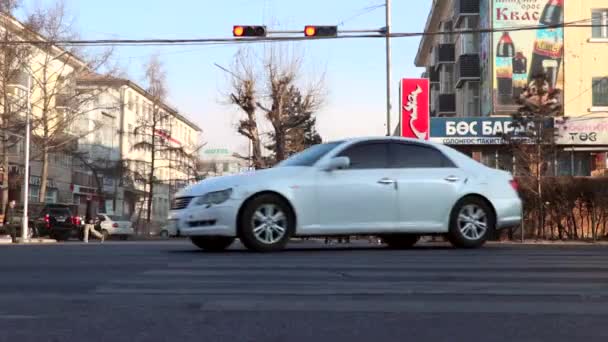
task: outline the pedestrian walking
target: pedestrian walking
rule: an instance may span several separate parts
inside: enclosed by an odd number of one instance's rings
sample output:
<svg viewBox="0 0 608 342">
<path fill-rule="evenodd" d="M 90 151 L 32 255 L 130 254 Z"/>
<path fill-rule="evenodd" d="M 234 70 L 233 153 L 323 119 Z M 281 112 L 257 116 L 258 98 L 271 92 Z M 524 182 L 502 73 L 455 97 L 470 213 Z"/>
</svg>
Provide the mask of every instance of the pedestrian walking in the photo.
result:
<svg viewBox="0 0 608 342">
<path fill-rule="evenodd" d="M 16 220 L 16 215 L 15 211 L 16 201 L 12 200 L 7 203 L 7 207 L 5 208 L 5 212 L 4 219 L 3 223 L 10 235 L 13 243 L 17 243 L 17 227 L 18 223 Z"/>
<path fill-rule="evenodd" d="M 95 215 L 92 204 L 90 199 L 87 199 L 86 208 L 85 222 L 84 231 L 84 237 L 83 241 L 88 244 L 89 236 L 89 232 L 101 240 L 101 243 L 103 243 L 105 239 L 104 235 L 97 231 L 94 226 L 95 224 Z"/>
</svg>

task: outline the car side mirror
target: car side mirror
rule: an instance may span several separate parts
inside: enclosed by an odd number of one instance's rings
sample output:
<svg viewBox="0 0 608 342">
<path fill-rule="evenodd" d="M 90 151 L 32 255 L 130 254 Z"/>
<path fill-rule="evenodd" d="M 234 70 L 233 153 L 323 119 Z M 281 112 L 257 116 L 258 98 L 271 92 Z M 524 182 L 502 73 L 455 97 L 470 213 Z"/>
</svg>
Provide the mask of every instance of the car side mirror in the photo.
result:
<svg viewBox="0 0 608 342">
<path fill-rule="evenodd" d="M 347 157 L 333 157 L 325 167 L 324 170 L 328 172 L 330 172 L 339 169 L 344 169 L 349 167 L 350 165 L 350 159 Z"/>
</svg>

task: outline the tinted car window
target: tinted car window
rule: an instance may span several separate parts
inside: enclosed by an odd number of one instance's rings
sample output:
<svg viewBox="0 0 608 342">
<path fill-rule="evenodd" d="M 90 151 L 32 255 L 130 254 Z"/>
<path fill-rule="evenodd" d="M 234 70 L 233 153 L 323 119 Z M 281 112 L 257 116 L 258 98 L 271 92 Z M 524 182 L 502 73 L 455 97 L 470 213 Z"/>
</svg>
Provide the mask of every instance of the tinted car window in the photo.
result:
<svg viewBox="0 0 608 342">
<path fill-rule="evenodd" d="M 371 169 L 388 168 L 388 143 L 377 143 L 363 143 L 355 145 L 340 153 L 340 156 L 344 156 L 350 158 L 350 165 L 349 169 Z"/>
<path fill-rule="evenodd" d="M 438 150 L 432 147 L 414 144 L 392 143 L 390 149 L 390 155 L 391 167 L 396 168 L 436 168 L 455 167 L 453 163 Z"/>
<path fill-rule="evenodd" d="M 296 154 L 284 161 L 278 164 L 277 167 L 292 166 L 312 166 L 324 156 L 328 153 L 343 142 L 333 142 L 331 143 L 321 144 L 315 145 L 301 152 Z"/>
<path fill-rule="evenodd" d="M 58 209 L 51 208 L 53 209 L 49 209 L 49 215 L 52 216 L 71 216 L 70 212 L 68 209 L 64 209 L 56 208 Z"/>
</svg>

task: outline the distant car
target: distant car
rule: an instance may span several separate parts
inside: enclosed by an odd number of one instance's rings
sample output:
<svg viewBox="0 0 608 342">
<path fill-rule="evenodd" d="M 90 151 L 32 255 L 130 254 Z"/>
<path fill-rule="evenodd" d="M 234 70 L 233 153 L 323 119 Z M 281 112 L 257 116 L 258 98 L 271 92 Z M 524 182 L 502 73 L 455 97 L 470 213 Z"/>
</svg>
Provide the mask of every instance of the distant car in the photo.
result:
<svg viewBox="0 0 608 342">
<path fill-rule="evenodd" d="M 284 161 L 273 168 L 239 175 L 207 179 L 178 193 L 173 201 L 169 220 L 175 222 L 180 235 L 188 236 L 196 246 L 208 250 L 224 250 L 238 237 L 247 248 L 260 252 L 276 251 L 284 248 L 291 237 L 367 235 L 380 237 L 390 248 L 407 248 L 412 246 L 424 235 L 444 235 L 455 246 L 465 248 L 481 247 L 496 230 L 520 225 L 522 217 L 522 203 L 517 190 L 517 183 L 509 172 L 490 168 L 447 146 L 419 140 L 388 137 L 345 140 L 316 145 Z"/>
<path fill-rule="evenodd" d="M 61 241 L 65 241 L 71 238 L 82 239 L 82 223 L 80 217 L 73 215 L 76 211 L 72 205 L 68 204 L 44 204 L 36 203 L 28 206 L 29 208 L 28 215 L 29 219 L 28 228 L 28 238 L 43 237 L 49 237 Z M 21 236 L 23 211 L 23 206 L 19 205 L 15 208 L 15 220 L 17 224 L 16 230 L 17 236 Z M 0 234 L 8 233 L 5 226 L 0 229 Z"/>
<path fill-rule="evenodd" d="M 116 236 L 124 240 L 126 240 L 134 234 L 134 229 L 131 221 L 125 218 L 117 216 L 104 214 L 102 213 L 97 215 L 97 229 L 101 231 L 105 238 L 108 238 Z"/>
</svg>

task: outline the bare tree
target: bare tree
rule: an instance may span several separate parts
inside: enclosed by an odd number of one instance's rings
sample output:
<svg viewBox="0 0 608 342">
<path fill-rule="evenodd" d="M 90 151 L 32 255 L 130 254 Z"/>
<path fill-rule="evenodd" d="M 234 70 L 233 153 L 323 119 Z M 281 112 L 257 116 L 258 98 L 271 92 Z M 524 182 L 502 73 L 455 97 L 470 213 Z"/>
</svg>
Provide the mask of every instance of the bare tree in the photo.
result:
<svg viewBox="0 0 608 342">
<path fill-rule="evenodd" d="M 556 89 L 550 89 L 548 78 L 546 74 L 539 74 L 534 76 L 532 81 L 516 100 L 520 106 L 517 113 L 512 116 L 514 121 L 515 132 L 504 136 L 509 143 L 516 161 L 515 166 L 518 175 L 526 179 L 534 179 L 533 185 L 525 184 L 529 191 L 535 195 L 535 208 L 537 215 L 537 222 L 538 236 L 545 237 L 545 203 L 543 193 L 543 177 L 548 174 L 557 150 L 555 142 L 557 134 L 554 124 L 554 118 L 562 112 L 563 108 L 559 100 L 560 91 Z"/>
<path fill-rule="evenodd" d="M 42 163 L 41 181 L 39 202 L 45 202 L 49 168 L 49 156 L 53 153 L 63 153 L 73 150 L 73 146 L 79 139 L 95 130 L 95 128 L 87 130 L 75 130 L 74 124 L 85 118 L 90 111 L 94 110 L 93 105 L 104 89 L 97 87 L 85 88 L 77 87 L 77 81 L 85 75 L 107 72 L 106 68 L 111 54 L 111 50 L 97 55 L 85 56 L 85 52 L 74 48 L 57 46 L 54 42 L 67 39 L 73 39 L 77 37 L 63 2 L 59 1 L 48 8 L 39 8 L 29 16 L 26 22 L 26 27 L 43 37 L 49 44 L 41 45 L 31 69 L 33 92 L 37 95 L 32 97 L 32 106 L 35 114 L 33 118 L 32 141 L 34 145 L 39 151 L 33 155 L 33 159 L 39 159 Z"/>
<path fill-rule="evenodd" d="M 275 162 L 279 162 L 285 159 L 287 155 L 288 136 L 290 131 L 294 131 L 303 126 L 320 107 L 324 101 L 322 79 L 306 87 L 301 87 L 298 82 L 302 72 L 302 57 L 288 53 L 285 49 L 271 48 L 265 59 L 264 64 L 265 94 L 257 104 L 264 113 L 266 118 L 273 127 L 272 138 L 272 144 Z"/>
<path fill-rule="evenodd" d="M 246 50 L 240 50 L 235 57 L 232 71 L 228 71 L 231 76 L 231 89 L 228 96 L 230 104 L 235 105 L 245 114 L 245 118 L 239 121 L 237 131 L 249 140 L 251 145 L 251 152 L 250 161 L 255 169 L 260 169 L 266 167 L 262 153 L 262 145 L 258 126 L 257 109 L 258 96 L 257 85 L 257 77 L 253 67 L 251 58 Z M 240 157 L 247 160 L 250 157 Z"/>
<path fill-rule="evenodd" d="M 252 147 L 252 160 L 254 168 L 261 168 L 283 160 L 290 154 L 306 147 L 305 135 L 309 134 L 309 142 L 320 141 L 320 137 L 314 128 L 315 122 L 314 114 L 322 105 L 324 98 L 324 90 L 322 78 L 305 87 L 301 85 L 302 65 L 301 58 L 296 54 L 289 54 L 285 49 L 271 48 L 262 60 L 242 49 L 236 56 L 233 70 L 228 72 L 232 77 L 232 90 L 229 96 L 231 104 L 236 105 L 246 114 L 246 118 L 239 122 L 238 132 L 250 140 Z M 272 151 L 272 160 L 263 157 L 261 135 L 257 113 L 258 109 L 262 112 L 263 116 L 272 128 L 268 135 L 271 141 L 264 146 Z M 258 63 L 262 66 L 257 73 L 253 63 Z"/>
<path fill-rule="evenodd" d="M 12 12 L 19 7 L 20 2 L 13 0 L 0 0 L 0 38 L 4 44 L 0 52 L 0 96 L 2 103 L 2 112 L 0 116 L 0 139 L 2 155 L 1 164 L 4 171 L 4 178 L 2 182 L 1 211 L 3 212 L 8 201 L 9 189 L 9 158 L 10 150 L 22 140 L 21 136 L 25 128 L 23 115 L 26 111 L 27 83 L 26 65 L 28 65 L 34 47 L 21 44 L 9 44 L 22 39 L 15 27 L 15 21 L 12 17 Z"/>
<path fill-rule="evenodd" d="M 198 170 L 196 170 L 196 162 L 198 154 L 202 146 L 185 146 L 185 143 L 179 143 L 173 137 L 173 127 L 177 113 L 165 105 L 168 90 L 166 84 L 166 75 L 163 64 L 157 56 L 153 56 L 145 67 L 145 75 L 148 97 L 150 101 L 150 107 L 144 105 L 143 113 L 138 119 L 138 123 L 134 130 L 134 134 L 137 140 L 131 149 L 144 152 L 145 157 L 139 160 L 127 161 L 140 167 L 130 168 L 135 171 L 133 177 L 145 183 L 147 192 L 147 205 L 146 221 L 151 222 L 152 207 L 155 185 L 160 184 L 158 173 L 159 169 L 175 170 L 187 176 L 174 179 L 164 180 L 170 183 L 181 182 L 189 182 L 198 178 Z"/>
</svg>

